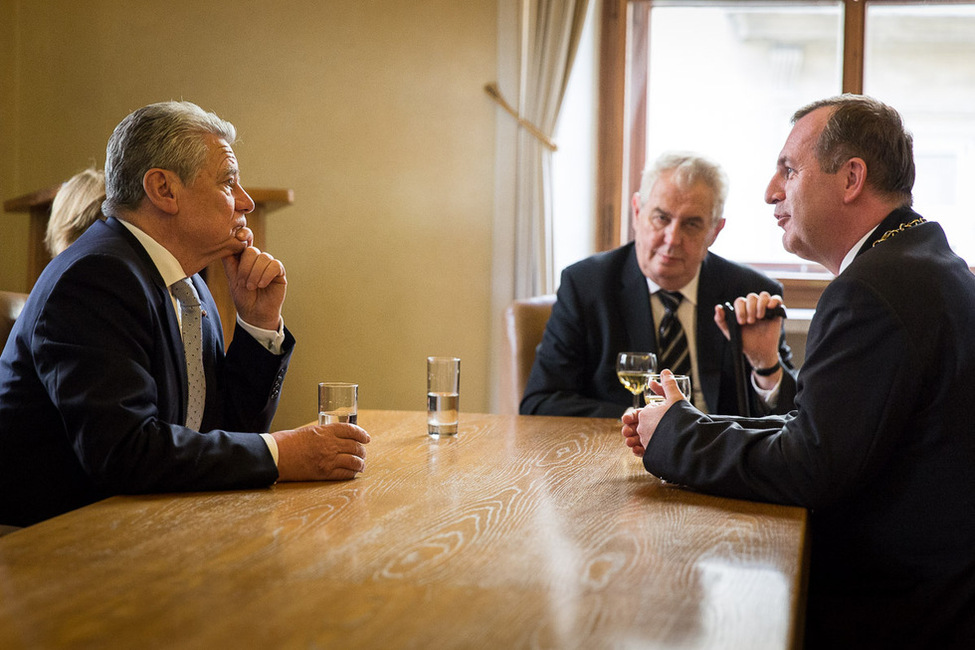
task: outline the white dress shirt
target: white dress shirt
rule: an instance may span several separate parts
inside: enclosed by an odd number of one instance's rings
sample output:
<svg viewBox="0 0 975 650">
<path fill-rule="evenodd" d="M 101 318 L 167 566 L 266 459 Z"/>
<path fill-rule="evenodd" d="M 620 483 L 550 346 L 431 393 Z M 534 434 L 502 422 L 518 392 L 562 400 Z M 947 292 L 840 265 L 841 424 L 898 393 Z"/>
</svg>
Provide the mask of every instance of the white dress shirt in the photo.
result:
<svg viewBox="0 0 975 650">
<path fill-rule="evenodd" d="M 679 290 L 683 297 L 679 305 L 676 313 L 678 320 L 683 328 L 689 349 L 691 362 L 692 404 L 703 413 L 708 413 L 707 405 L 698 380 L 699 375 L 698 356 L 696 341 L 696 324 L 699 280 L 700 268 L 694 277 L 683 287 Z M 665 313 L 665 308 L 657 293 L 662 288 L 649 278 L 646 278 L 651 297 L 651 305 L 655 328 L 660 323 Z M 774 407 L 777 400 L 781 383 L 781 378 L 772 389 L 766 390 L 758 386 L 752 376 L 751 380 L 752 386 L 759 398 L 768 406 Z"/>
<path fill-rule="evenodd" d="M 862 237 L 846 255 L 841 263 L 838 274 L 843 272 L 852 262 L 855 258 L 860 249 L 871 235 L 874 229 L 871 229 Z"/>
<path fill-rule="evenodd" d="M 136 238 L 147 252 L 167 287 L 182 279 L 187 277 L 177 259 L 164 247 L 143 231 L 134 225 L 124 220 L 119 220 Z M 284 338 L 282 317 L 277 331 L 262 329 L 245 322 L 238 314 L 237 321 L 241 327 L 263 346 L 274 354 L 281 354 Z M 276 442 L 270 434 L 262 433 L 261 435 L 268 447 L 277 466 L 278 460 L 278 450 Z M 170 297 L 177 320 L 181 322 L 181 312 L 176 299 L 170 291 Z"/>
</svg>

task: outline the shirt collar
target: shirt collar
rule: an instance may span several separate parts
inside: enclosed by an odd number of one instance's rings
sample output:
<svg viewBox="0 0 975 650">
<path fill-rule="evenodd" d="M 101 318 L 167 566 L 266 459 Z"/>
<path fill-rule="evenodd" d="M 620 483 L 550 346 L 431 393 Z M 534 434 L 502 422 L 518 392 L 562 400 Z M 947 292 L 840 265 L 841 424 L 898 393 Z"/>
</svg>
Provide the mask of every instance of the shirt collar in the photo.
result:
<svg viewBox="0 0 975 650">
<path fill-rule="evenodd" d="M 679 289 L 684 299 L 696 307 L 697 305 L 698 286 L 699 284 L 700 266 L 692 279 L 683 287 Z M 652 295 L 662 288 L 650 278 L 646 278 L 649 290 Z"/>
<path fill-rule="evenodd" d="M 176 282 L 187 277 L 177 259 L 164 247 L 153 239 L 146 233 L 134 225 L 124 220 L 119 220 L 138 240 L 143 246 L 162 277 L 166 287 L 169 287 Z"/>
<path fill-rule="evenodd" d="M 846 255 L 842 261 L 837 274 L 842 273 L 853 261 L 862 247 L 873 233 L 875 229 L 871 229 L 858 241 Z"/>
</svg>

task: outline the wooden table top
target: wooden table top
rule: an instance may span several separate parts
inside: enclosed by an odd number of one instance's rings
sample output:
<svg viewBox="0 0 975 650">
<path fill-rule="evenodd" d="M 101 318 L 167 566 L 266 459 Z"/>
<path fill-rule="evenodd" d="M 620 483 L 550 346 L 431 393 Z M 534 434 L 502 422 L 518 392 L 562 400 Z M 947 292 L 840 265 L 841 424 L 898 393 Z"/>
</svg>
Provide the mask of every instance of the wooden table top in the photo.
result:
<svg viewBox="0 0 975 650">
<path fill-rule="evenodd" d="M 7 648 L 98 647 L 179 648 L 749 648 L 789 648 L 801 634 L 807 518 L 806 510 L 710 497 L 665 484 L 649 475 L 623 444 L 616 420 L 461 414 L 459 435 L 438 440 L 425 435 L 425 412 L 362 411 L 358 419 L 371 435 L 366 472 L 349 482 L 282 484 L 264 490 L 115 497 L 0 538 L 0 646 Z"/>
</svg>

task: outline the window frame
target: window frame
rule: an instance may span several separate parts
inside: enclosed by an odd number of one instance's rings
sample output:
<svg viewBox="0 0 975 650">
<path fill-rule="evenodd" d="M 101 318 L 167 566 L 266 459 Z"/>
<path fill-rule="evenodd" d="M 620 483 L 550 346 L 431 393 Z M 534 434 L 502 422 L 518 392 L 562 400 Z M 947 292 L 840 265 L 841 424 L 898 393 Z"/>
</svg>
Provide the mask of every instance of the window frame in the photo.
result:
<svg viewBox="0 0 975 650">
<path fill-rule="evenodd" d="M 629 196 L 638 188 L 645 160 L 647 64 L 645 42 L 653 0 L 601 0 L 598 73 L 599 81 L 597 143 L 595 239 L 597 252 L 616 248 L 633 237 L 632 229 L 623 237 L 623 224 L 631 221 Z M 869 1 L 879 5 L 918 4 L 918 0 L 843 0 L 842 92 L 860 94 L 863 90 L 866 9 Z M 821 292 L 833 277 L 816 263 L 792 264 L 751 264 L 782 283 L 790 306 L 798 308 L 814 308 Z M 971 0 L 926 0 L 924 4 L 964 4 Z M 800 2 L 804 0 L 768 0 L 769 4 Z M 764 0 L 753 0 L 757 5 Z"/>
</svg>

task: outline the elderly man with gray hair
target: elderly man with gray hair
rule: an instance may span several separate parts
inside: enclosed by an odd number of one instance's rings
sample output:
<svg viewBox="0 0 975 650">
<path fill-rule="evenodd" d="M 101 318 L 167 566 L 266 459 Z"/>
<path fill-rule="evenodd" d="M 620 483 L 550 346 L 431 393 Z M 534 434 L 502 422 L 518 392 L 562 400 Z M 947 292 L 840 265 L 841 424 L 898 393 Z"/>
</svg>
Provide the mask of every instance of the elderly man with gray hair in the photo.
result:
<svg viewBox="0 0 975 650">
<path fill-rule="evenodd" d="M 39 278 L 0 356 L 0 524 L 25 526 L 115 494 L 267 487 L 279 480 L 348 479 L 363 470 L 368 433 L 353 424 L 334 424 L 268 433 L 295 342 L 280 316 L 288 282 L 283 263 L 255 247 L 245 216 L 256 207 L 242 186 L 233 144 L 236 134 L 233 125 L 189 102 L 166 102 L 137 109 L 117 126 L 108 143 L 105 171 L 106 197 L 101 209 L 108 219 L 97 222 L 51 262 Z M 232 341 L 226 353 L 218 310 L 199 272 L 215 260 L 222 260 L 238 317 Z"/>
<path fill-rule="evenodd" d="M 750 413 L 786 413 L 792 409 L 796 383 L 781 317 L 765 319 L 768 312 L 781 304 L 782 285 L 754 270 L 722 258 L 708 251 L 725 224 L 723 212 L 728 180 L 718 165 L 694 153 L 666 152 L 644 173 L 640 190 L 633 198 L 635 240 L 619 248 L 592 256 L 566 269 L 521 402 L 520 413 L 619 418 L 631 405 L 632 396 L 617 380 L 616 362 L 619 352 L 636 351 L 656 353 L 659 367 L 691 376 L 693 403 L 707 413 L 739 414 L 738 377 L 722 304 L 734 303 L 748 377 L 746 385 Z"/>
</svg>

